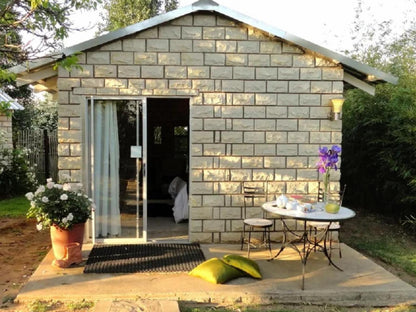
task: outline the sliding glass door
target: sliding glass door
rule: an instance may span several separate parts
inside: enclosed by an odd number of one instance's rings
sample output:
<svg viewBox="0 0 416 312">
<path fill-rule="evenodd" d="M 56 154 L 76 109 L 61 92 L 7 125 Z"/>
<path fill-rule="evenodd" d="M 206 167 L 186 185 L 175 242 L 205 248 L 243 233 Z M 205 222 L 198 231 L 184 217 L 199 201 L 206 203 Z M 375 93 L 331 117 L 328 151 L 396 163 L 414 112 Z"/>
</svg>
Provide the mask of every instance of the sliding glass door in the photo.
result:
<svg viewBox="0 0 416 312">
<path fill-rule="evenodd" d="M 144 99 L 130 100 L 96 99 L 91 98 L 88 102 L 86 111 L 85 162 L 85 178 L 90 188 L 90 193 L 96 206 L 93 216 L 91 233 L 94 241 L 114 243 L 119 242 L 138 242 L 147 240 L 147 213 L 145 167 L 145 143 L 143 139 L 143 117 Z"/>
</svg>

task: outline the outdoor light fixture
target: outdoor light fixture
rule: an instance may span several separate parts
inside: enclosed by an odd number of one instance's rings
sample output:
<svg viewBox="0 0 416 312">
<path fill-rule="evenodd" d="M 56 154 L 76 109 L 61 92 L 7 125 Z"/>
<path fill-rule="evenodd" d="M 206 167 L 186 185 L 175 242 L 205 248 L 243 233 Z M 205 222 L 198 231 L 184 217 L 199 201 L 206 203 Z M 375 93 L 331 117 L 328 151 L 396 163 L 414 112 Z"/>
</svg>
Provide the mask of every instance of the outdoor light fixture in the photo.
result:
<svg viewBox="0 0 416 312">
<path fill-rule="evenodd" d="M 332 114 L 331 119 L 334 120 L 340 120 L 341 118 L 341 114 L 342 108 L 344 101 L 344 99 L 333 99 L 331 100 L 332 104 Z"/>
</svg>

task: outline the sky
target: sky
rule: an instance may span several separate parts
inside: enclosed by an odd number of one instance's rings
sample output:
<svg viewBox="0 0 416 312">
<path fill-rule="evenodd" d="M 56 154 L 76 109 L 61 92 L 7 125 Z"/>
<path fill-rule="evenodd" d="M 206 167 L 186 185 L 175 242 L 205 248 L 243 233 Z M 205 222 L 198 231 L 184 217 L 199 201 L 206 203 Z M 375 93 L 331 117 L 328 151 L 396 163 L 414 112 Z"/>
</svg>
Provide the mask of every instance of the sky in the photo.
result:
<svg viewBox="0 0 416 312">
<path fill-rule="evenodd" d="M 416 0 L 298 0 L 213 0 L 222 5 L 276 27 L 282 30 L 327 48 L 340 52 L 352 48 L 353 24 L 358 3 L 362 2 L 364 20 L 370 24 L 376 25 L 384 21 L 392 20 L 392 27 L 398 35 L 404 30 L 404 23 L 416 17 Z M 100 20 L 99 11 L 76 14 L 72 19 L 76 25 L 92 28 L 82 33 L 73 33 L 64 43 L 66 47 L 94 38 L 96 31 L 96 23 Z M 195 0 L 179 0 L 180 7 L 192 4 Z"/>
</svg>

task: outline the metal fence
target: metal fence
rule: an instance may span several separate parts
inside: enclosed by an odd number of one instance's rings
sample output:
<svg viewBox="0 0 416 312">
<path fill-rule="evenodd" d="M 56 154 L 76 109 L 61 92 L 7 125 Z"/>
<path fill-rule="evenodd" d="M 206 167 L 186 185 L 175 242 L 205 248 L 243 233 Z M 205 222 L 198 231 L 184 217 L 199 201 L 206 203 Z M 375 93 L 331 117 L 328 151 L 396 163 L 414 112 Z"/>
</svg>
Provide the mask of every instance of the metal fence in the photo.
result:
<svg viewBox="0 0 416 312">
<path fill-rule="evenodd" d="M 41 182 L 50 177 L 55 181 L 57 181 L 58 171 L 58 160 L 57 145 L 58 147 L 57 131 L 52 131 L 40 129 L 32 130 L 19 130 L 16 134 L 15 146 L 18 148 L 24 148 L 28 150 L 28 154 L 30 165 L 35 168 L 37 180 Z"/>
</svg>

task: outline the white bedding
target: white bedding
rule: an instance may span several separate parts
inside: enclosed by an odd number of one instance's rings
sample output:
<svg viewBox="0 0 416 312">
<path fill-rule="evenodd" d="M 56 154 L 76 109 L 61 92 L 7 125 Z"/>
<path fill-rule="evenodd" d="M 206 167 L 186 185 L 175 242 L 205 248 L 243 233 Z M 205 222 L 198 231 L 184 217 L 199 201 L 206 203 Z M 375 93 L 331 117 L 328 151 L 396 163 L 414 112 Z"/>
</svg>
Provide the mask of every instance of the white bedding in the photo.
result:
<svg viewBox="0 0 416 312">
<path fill-rule="evenodd" d="M 168 191 L 174 200 L 173 215 L 176 223 L 178 223 L 189 218 L 188 209 L 187 183 L 180 178 L 179 177 L 175 177 L 170 184 Z"/>
</svg>

